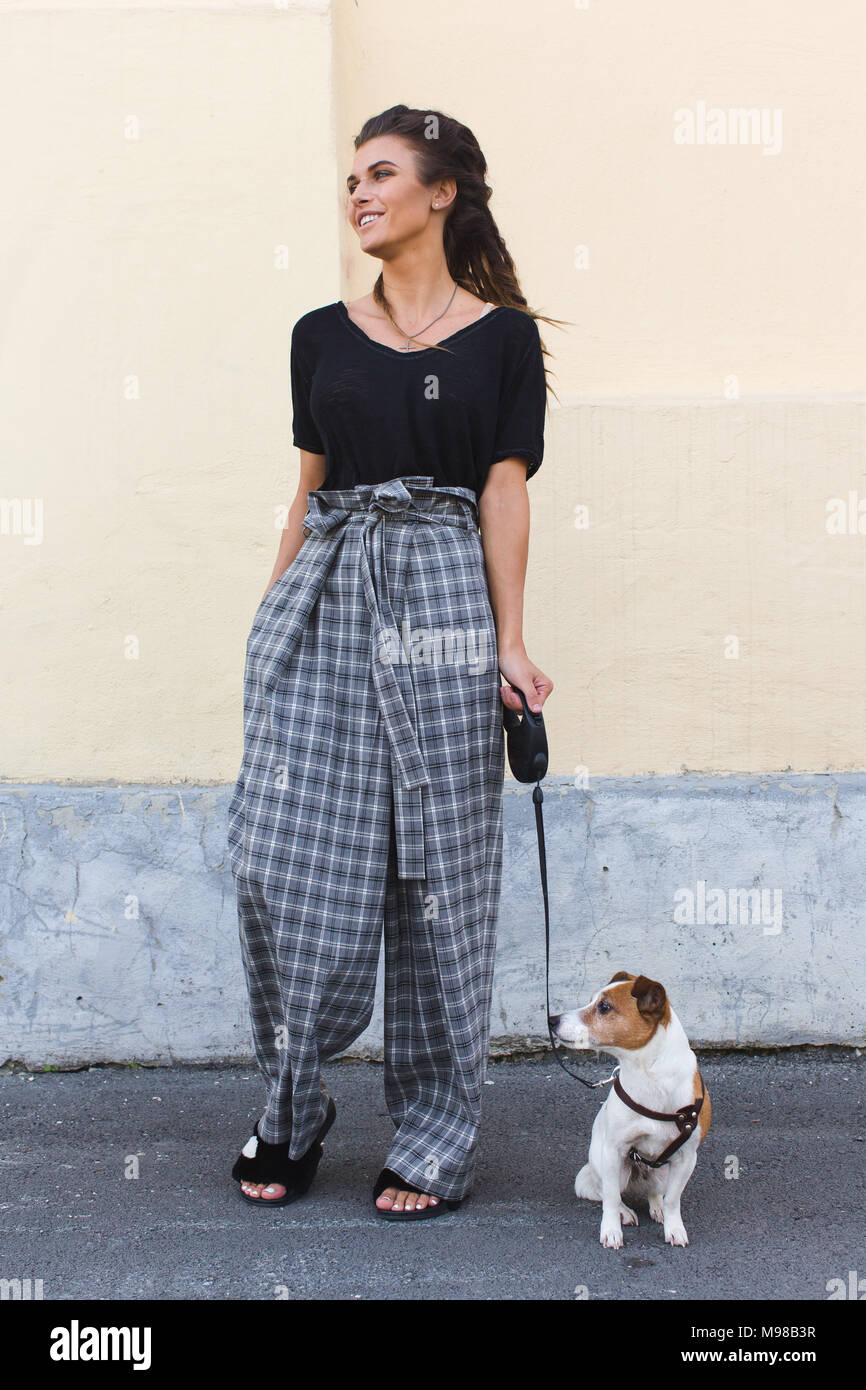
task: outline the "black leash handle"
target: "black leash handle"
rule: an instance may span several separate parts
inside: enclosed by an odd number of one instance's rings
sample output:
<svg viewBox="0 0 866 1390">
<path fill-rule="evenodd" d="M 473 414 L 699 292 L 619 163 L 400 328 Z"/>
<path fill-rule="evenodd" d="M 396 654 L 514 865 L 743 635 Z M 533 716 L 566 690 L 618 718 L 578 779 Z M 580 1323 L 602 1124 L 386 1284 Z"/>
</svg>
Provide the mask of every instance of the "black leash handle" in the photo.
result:
<svg viewBox="0 0 866 1390">
<path fill-rule="evenodd" d="M 530 711 L 524 692 L 514 685 L 509 686 L 520 696 L 523 706 L 523 718 L 504 705 L 502 718 L 506 733 L 509 764 L 516 779 L 522 782 L 537 781 L 532 793 L 535 810 L 539 859 L 545 918 L 546 978 L 546 1017 L 548 1034 L 553 1055 L 565 1073 L 591 1090 L 612 1081 L 613 1076 L 597 1082 L 590 1082 L 567 1067 L 560 1054 L 550 1025 L 549 988 L 550 945 L 549 906 L 545 846 L 542 813 L 543 794 L 540 783 L 548 768 L 548 746 L 542 713 Z"/>
</svg>

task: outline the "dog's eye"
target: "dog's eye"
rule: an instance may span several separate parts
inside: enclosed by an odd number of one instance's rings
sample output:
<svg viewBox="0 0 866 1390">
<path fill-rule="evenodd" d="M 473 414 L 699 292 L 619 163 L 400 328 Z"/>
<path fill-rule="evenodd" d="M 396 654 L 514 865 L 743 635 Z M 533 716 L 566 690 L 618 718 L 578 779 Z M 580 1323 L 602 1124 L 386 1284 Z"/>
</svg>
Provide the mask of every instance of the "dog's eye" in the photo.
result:
<svg viewBox="0 0 866 1390">
<path fill-rule="evenodd" d="M 606 1013 L 610 1011 L 612 1006 L 607 1001 L 603 1000 L 598 1003 L 597 1008 L 598 1013 Z"/>
</svg>

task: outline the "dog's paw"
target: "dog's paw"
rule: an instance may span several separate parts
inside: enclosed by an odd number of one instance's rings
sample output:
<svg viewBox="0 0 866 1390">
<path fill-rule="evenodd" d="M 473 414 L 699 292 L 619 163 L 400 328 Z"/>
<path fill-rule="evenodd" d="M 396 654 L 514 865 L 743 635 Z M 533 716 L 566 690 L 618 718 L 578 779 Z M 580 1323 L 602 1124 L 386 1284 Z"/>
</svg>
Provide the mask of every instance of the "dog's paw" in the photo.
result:
<svg viewBox="0 0 866 1390">
<path fill-rule="evenodd" d="M 653 1195 L 649 1197 L 649 1213 L 652 1220 L 659 1223 L 663 1223 L 664 1219 L 663 1202 L 661 1195 Z"/>
<path fill-rule="evenodd" d="M 603 1223 L 601 1228 L 600 1237 L 600 1242 L 604 1248 L 619 1249 L 623 1247 L 623 1239 L 621 1227 L 617 1224 L 611 1223 Z"/>
<path fill-rule="evenodd" d="M 665 1223 L 665 1242 L 675 1246 L 684 1247 L 689 1244 L 688 1238 L 684 1225 L 680 1222 Z"/>
<path fill-rule="evenodd" d="M 623 1225 L 639 1225 L 638 1217 L 633 1210 L 623 1203 L 620 1208 L 620 1218 Z"/>
</svg>

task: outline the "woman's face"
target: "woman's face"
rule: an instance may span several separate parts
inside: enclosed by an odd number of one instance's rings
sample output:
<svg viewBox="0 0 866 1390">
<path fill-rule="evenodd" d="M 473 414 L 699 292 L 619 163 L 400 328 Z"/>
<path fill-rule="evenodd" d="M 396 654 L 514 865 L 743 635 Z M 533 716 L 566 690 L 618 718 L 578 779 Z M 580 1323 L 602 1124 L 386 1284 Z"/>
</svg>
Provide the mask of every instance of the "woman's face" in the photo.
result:
<svg viewBox="0 0 866 1390">
<path fill-rule="evenodd" d="M 347 184 L 347 217 L 359 239 L 361 249 L 375 256 L 390 255 L 410 242 L 433 234 L 440 235 L 444 204 L 453 198 L 454 182 L 446 180 L 432 189 L 422 186 L 416 175 L 413 150 L 398 137 L 389 135 L 373 138 L 358 148 Z M 434 201 L 440 205 L 438 211 L 431 208 Z"/>
</svg>

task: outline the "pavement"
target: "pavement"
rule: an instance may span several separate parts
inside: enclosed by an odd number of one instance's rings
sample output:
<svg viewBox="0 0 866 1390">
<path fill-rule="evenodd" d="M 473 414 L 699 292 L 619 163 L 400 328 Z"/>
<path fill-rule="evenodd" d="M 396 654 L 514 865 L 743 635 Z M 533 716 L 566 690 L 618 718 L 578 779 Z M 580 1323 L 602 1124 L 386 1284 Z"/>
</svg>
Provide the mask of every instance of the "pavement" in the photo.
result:
<svg viewBox="0 0 866 1390">
<path fill-rule="evenodd" d="M 376 1218 L 369 1193 L 394 1131 L 384 1106 L 381 1063 L 337 1060 L 324 1069 L 338 1112 L 312 1192 L 292 1206 L 266 1211 L 245 1205 L 228 1174 L 264 1105 L 264 1087 L 254 1066 L 101 1066 L 70 1073 L 0 1069 L 4 1143 L 0 1163 L 0 1279 L 41 1279 L 43 1299 L 291 1300 L 828 1300 L 831 1289 L 866 1287 L 866 1120 L 863 1101 L 866 1058 L 846 1049 L 814 1048 L 762 1054 L 698 1053 L 713 1106 L 712 1126 L 681 1204 L 690 1246 L 670 1248 L 641 1204 L 638 1227 L 625 1227 L 623 1250 L 610 1252 L 599 1245 L 600 1206 L 574 1197 L 573 1176 L 585 1160 L 592 1120 L 607 1089 L 588 1093 L 545 1056 L 490 1061 L 478 1168 L 472 1195 L 457 1212 L 403 1226 Z M 611 1059 L 592 1054 L 569 1054 L 593 1080 L 610 1074 Z"/>
</svg>

